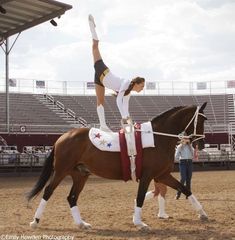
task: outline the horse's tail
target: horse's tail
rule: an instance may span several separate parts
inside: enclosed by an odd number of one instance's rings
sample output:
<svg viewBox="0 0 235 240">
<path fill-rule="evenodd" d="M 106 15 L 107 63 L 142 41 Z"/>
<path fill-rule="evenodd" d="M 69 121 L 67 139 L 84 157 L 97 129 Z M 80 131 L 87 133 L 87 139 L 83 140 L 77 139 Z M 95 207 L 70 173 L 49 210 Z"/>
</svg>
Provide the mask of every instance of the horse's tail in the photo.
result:
<svg viewBox="0 0 235 240">
<path fill-rule="evenodd" d="M 41 191 L 44 187 L 49 179 L 53 171 L 53 167 L 54 153 L 54 146 L 50 154 L 46 159 L 44 163 L 42 171 L 39 178 L 37 182 L 31 191 L 26 196 L 28 201 L 29 201 L 36 195 L 41 192 Z"/>
</svg>

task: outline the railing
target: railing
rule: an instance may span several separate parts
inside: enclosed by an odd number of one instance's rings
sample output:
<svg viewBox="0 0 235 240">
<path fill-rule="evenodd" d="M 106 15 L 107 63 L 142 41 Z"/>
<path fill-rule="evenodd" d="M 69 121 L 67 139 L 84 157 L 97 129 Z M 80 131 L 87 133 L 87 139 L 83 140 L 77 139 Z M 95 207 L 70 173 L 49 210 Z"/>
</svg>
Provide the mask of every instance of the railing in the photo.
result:
<svg viewBox="0 0 235 240">
<path fill-rule="evenodd" d="M 31 154 L 25 153 L 15 153 L 11 154 L 5 153 L 0 153 L 0 172 L 7 172 L 34 171 L 38 169 L 40 170 L 48 156 L 49 152 L 47 153 L 35 153 Z M 213 154 L 209 154 L 206 152 L 200 151 L 199 154 L 199 160 L 196 160 L 192 162 L 197 165 L 204 164 L 202 165 L 206 167 L 209 166 L 216 166 L 219 170 L 220 166 L 226 169 L 234 169 L 235 165 L 235 152 L 221 152 Z M 177 160 L 174 164 L 178 164 Z"/>
<path fill-rule="evenodd" d="M 205 133 L 228 133 L 229 131 L 229 124 L 216 124 L 212 125 L 208 124 L 205 124 Z"/>
<path fill-rule="evenodd" d="M 42 167 L 48 154 L 38 153 L 33 154 L 21 153 L 7 154 L 9 153 L 1 153 L 0 156 L 0 168 L 4 169 L 5 168 L 17 170 L 15 169 L 20 168 L 25 168 L 23 167 L 29 168 Z"/>
<path fill-rule="evenodd" d="M 88 125 L 87 121 L 83 118 L 81 117 L 77 117 L 75 112 L 69 108 L 66 109 L 67 114 L 71 117 L 76 121 L 78 121 L 81 125 L 85 126 L 89 126 Z"/>
<path fill-rule="evenodd" d="M 55 106 L 61 110 L 70 117 L 76 122 L 77 122 L 83 126 L 87 126 L 88 125 L 86 120 L 85 119 L 81 117 L 77 117 L 76 113 L 72 110 L 70 108 L 66 108 L 64 104 L 57 100 L 56 102 L 54 99 L 54 97 L 48 94 L 44 94 L 44 98 L 48 99 L 51 103 L 53 103 Z"/>
<path fill-rule="evenodd" d="M 84 126 L 80 124 L 61 125 L 40 125 L 22 124 L 10 124 L 10 133 L 17 133 L 28 134 L 32 133 L 37 134 L 61 134 L 73 128 L 78 128 Z M 6 125 L 4 124 L 0 124 L 0 133 L 6 133 Z"/>
<path fill-rule="evenodd" d="M 235 80 L 205 81 L 197 81 L 191 82 L 162 80 L 154 81 L 146 82 L 146 86 L 140 94 L 145 95 L 191 95 L 214 94 L 233 94 L 235 89 Z M 9 85 L 9 91 L 17 93 L 29 93 L 40 94 L 47 93 L 51 94 L 76 95 L 95 95 L 95 90 L 94 85 L 89 84 L 92 82 L 77 81 L 77 82 L 72 81 L 40 80 L 45 82 L 45 87 L 37 86 L 37 80 L 33 79 L 14 78 L 15 83 L 13 87 L 13 85 Z M 5 85 L 1 83 L 4 83 L 4 79 L 0 78 L 0 91 L 5 92 Z M 114 93 L 108 90 L 107 93 Z"/>
<path fill-rule="evenodd" d="M 65 108 L 64 104 L 59 101 L 56 101 L 55 104 L 59 109 L 64 110 L 65 110 Z"/>
<path fill-rule="evenodd" d="M 10 124 L 10 133 L 46 133 L 48 134 L 63 133 L 73 128 L 88 127 L 95 127 L 99 128 L 99 124 L 88 124 L 83 118 L 79 117 L 78 117 L 74 120 L 79 122 L 78 124 L 60 125 L 44 125 L 24 124 L 25 123 L 19 124 Z M 227 125 L 219 124 L 221 125 L 205 125 L 205 133 L 211 134 L 212 133 L 229 133 L 229 124 Z M 6 124 L 0 124 L 0 133 L 5 133 L 6 131 Z M 119 130 L 121 126 L 119 125 L 114 125 L 109 127 L 114 130 L 112 131 L 117 131 Z"/>
<path fill-rule="evenodd" d="M 53 103 L 55 102 L 54 98 L 50 95 L 46 94 L 44 94 L 44 99 L 45 97 L 47 101 L 48 100 Z"/>
</svg>

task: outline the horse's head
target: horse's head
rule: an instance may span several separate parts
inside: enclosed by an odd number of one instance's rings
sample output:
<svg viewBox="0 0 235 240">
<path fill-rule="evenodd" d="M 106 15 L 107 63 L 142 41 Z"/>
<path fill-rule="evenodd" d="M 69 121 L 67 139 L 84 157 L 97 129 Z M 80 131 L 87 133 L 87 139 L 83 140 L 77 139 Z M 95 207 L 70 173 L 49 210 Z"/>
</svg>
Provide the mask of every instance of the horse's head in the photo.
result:
<svg viewBox="0 0 235 240">
<path fill-rule="evenodd" d="M 199 150 L 204 149 L 204 122 L 207 118 L 203 113 L 207 103 L 205 102 L 201 107 L 191 106 L 185 106 L 175 107 L 163 113 L 156 117 L 151 120 L 152 128 L 156 135 L 162 135 L 176 138 L 183 134 L 189 136 L 191 140 L 194 148 L 197 144 Z M 155 138 L 156 142 L 158 138 Z"/>
<path fill-rule="evenodd" d="M 202 150 L 204 147 L 204 121 L 208 119 L 206 117 L 204 114 L 204 110 L 207 104 L 207 102 L 205 102 L 201 107 L 197 107 L 196 109 L 193 117 L 191 123 L 186 127 L 185 132 L 187 135 L 191 136 L 191 141 L 194 148 L 195 148 L 197 144 L 199 150 Z"/>
</svg>

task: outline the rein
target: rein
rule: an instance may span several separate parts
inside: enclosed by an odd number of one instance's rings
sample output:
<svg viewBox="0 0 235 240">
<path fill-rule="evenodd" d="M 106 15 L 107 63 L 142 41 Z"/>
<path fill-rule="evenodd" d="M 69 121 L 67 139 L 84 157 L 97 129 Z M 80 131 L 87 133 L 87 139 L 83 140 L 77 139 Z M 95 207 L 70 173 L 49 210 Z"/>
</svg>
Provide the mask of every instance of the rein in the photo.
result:
<svg viewBox="0 0 235 240">
<path fill-rule="evenodd" d="M 193 116 L 185 128 L 182 133 L 178 134 L 172 134 L 160 132 L 154 131 L 144 131 L 140 129 L 136 129 L 136 131 L 144 132 L 147 133 L 151 133 L 155 135 L 158 135 L 171 137 L 175 137 L 181 140 L 181 139 L 186 138 L 190 138 L 197 137 L 191 142 L 197 141 L 197 140 L 205 138 L 205 135 L 203 134 L 197 134 L 196 132 L 196 128 L 198 120 L 198 117 L 199 115 L 205 117 L 205 118 L 207 117 L 203 114 L 199 112 L 199 106 L 197 106 L 197 108 Z M 190 125 L 194 120 L 194 130 L 193 134 L 187 135 L 185 135 L 186 131 Z"/>
</svg>

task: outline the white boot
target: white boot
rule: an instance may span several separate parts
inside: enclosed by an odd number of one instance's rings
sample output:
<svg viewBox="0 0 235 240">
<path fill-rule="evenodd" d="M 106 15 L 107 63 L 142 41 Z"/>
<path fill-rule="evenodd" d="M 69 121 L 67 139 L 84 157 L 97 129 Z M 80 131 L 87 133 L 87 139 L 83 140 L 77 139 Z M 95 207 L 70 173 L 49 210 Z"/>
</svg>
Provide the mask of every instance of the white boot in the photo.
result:
<svg viewBox="0 0 235 240">
<path fill-rule="evenodd" d="M 142 221 L 141 215 L 142 213 L 142 208 L 135 206 L 134 209 L 133 222 L 135 226 L 141 229 L 144 228 L 149 227 L 143 222 Z"/>
<path fill-rule="evenodd" d="M 80 213 L 80 212 L 77 206 L 73 206 L 75 207 L 70 208 L 72 216 L 74 220 L 74 222 L 79 228 L 83 228 L 86 229 L 91 228 L 91 225 L 82 220 Z"/>
<path fill-rule="evenodd" d="M 208 219 L 208 217 L 206 213 L 203 209 L 202 205 L 200 203 L 192 193 L 188 198 L 189 202 L 191 203 L 194 208 L 199 214 L 200 219 L 204 220 Z"/>
<path fill-rule="evenodd" d="M 163 219 L 167 219 L 170 217 L 166 214 L 165 209 L 165 200 L 159 193 L 158 197 L 159 209 L 158 218 Z"/>
<path fill-rule="evenodd" d="M 105 120 L 105 116 L 104 109 L 103 105 L 99 105 L 98 107 L 97 105 L 97 112 L 100 124 L 100 128 L 102 131 L 111 132 L 112 132 L 108 127 L 106 124 Z"/>
<path fill-rule="evenodd" d="M 93 16 L 90 14 L 89 13 L 88 20 L 88 21 L 91 33 L 93 39 L 98 41 L 99 40 L 95 29 L 96 27 Z"/>
<path fill-rule="evenodd" d="M 38 207 L 34 216 L 34 220 L 31 222 L 30 221 L 30 225 L 32 228 L 36 228 L 37 227 L 42 216 L 44 211 L 47 204 L 47 201 L 42 198 Z"/>
</svg>

